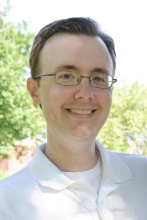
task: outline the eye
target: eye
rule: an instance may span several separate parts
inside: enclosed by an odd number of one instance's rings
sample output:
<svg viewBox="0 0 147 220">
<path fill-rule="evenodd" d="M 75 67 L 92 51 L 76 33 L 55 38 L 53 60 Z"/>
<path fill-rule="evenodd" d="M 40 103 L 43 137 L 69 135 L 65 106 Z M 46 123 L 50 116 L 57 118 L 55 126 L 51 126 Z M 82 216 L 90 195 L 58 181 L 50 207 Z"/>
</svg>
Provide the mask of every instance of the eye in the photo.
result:
<svg viewBox="0 0 147 220">
<path fill-rule="evenodd" d="M 99 81 L 104 82 L 104 80 L 102 78 L 98 77 L 94 77 L 93 80 L 95 81 Z"/>
<path fill-rule="evenodd" d="M 79 75 L 77 73 L 68 71 L 60 71 L 56 73 L 56 82 L 60 84 L 69 85 L 67 84 L 72 85 L 76 84 L 75 85 L 79 82 L 77 82 L 77 78 L 79 78 Z"/>
<path fill-rule="evenodd" d="M 59 77 L 65 79 L 73 78 L 74 77 L 70 74 L 64 74 Z"/>
<path fill-rule="evenodd" d="M 56 73 L 58 79 L 64 79 L 62 80 L 66 79 L 64 80 L 73 79 L 76 77 L 74 72 L 62 71 L 60 71 Z"/>
</svg>

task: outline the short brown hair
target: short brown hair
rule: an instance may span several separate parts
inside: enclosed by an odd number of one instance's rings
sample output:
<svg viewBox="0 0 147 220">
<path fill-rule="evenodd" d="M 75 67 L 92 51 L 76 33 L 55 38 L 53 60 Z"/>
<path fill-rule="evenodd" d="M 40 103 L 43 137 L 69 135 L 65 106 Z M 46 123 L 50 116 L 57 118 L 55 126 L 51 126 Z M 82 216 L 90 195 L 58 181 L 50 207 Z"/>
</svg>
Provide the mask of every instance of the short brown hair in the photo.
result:
<svg viewBox="0 0 147 220">
<path fill-rule="evenodd" d="M 115 74 L 116 62 L 116 55 L 114 42 L 112 38 L 109 35 L 102 31 L 100 25 L 95 21 L 89 18 L 77 17 L 75 18 L 71 18 L 55 21 L 49 24 L 42 28 L 35 38 L 33 44 L 32 49 L 30 55 L 30 62 L 31 74 L 32 78 L 40 74 L 39 63 L 39 56 L 42 49 L 46 41 L 53 35 L 57 33 L 68 33 L 78 35 L 85 35 L 93 37 L 98 36 L 102 39 L 106 46 L 111 56 L 113 63 L 113 70 Z"/>
</svg>

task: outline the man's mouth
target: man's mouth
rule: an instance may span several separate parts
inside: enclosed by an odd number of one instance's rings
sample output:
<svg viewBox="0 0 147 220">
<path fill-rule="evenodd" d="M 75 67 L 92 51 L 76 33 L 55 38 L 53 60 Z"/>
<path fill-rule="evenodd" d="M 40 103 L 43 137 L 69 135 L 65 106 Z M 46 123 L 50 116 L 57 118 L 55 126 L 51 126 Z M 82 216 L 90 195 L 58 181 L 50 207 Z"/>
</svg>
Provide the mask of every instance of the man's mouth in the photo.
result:
<svg viewBox="0 0 147 220">
<path fill-rule="evenodd" d="M 66 109 L 69 111 L 73 113 L 80 114 L 84 115 L 82 114 L 87 115 L 88 115 L 94 112 L 96 110 L 88 110 L 84 111 L 71 109 Z"/>
</svg>

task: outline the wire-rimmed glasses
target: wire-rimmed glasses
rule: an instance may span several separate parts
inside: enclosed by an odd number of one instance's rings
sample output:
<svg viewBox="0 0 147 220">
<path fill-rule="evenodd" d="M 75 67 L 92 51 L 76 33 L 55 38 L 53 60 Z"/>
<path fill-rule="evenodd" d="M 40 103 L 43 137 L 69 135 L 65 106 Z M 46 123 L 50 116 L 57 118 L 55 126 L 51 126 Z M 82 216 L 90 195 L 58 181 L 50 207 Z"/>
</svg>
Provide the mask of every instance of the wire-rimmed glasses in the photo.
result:
<svg viewBox="0 0 147 220">
<path fill-rule="evenodd" d="M 117 82 L 117 79 L 114 79 L 112 75 L 101 73 L 96 73 L 90 76 L 91 77 L 86 76 L 82 76 L 76 72 L 69 71 L 65 70 L 60 70 L 62 71 L 58 71 L 53 74 L 53 73 L 44 74 L 35 76 L 34 79 L 36 79 L 45 76 L 55 76 L 55 82 L 60 85 L 67 86 L 74 86 L 78 85 L 81 81 L 82 78 L 89 78 L 89 81 L 90 85 L 97 88 L 106 89 L 111 87 L 113 83 Z"/>
</svg>

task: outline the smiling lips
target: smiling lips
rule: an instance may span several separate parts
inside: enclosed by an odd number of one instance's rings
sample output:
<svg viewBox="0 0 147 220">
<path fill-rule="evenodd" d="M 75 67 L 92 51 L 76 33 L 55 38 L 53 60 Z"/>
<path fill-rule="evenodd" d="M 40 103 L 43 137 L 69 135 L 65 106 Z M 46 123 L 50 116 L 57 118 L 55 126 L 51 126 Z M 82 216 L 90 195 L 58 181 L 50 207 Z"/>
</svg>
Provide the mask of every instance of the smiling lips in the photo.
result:
<svg viewBox="0 0 147 220">
<path fill-rule="evenodd" d="M 84 111 L 71 109 L 69 109 L 67 110 L 73 113 L 80 114 L 84 115 L 82 114 L 87 115 L 88 115 L 92 113 L 92 112 L 96 110 L 88 110 Z"/>
</svg>

